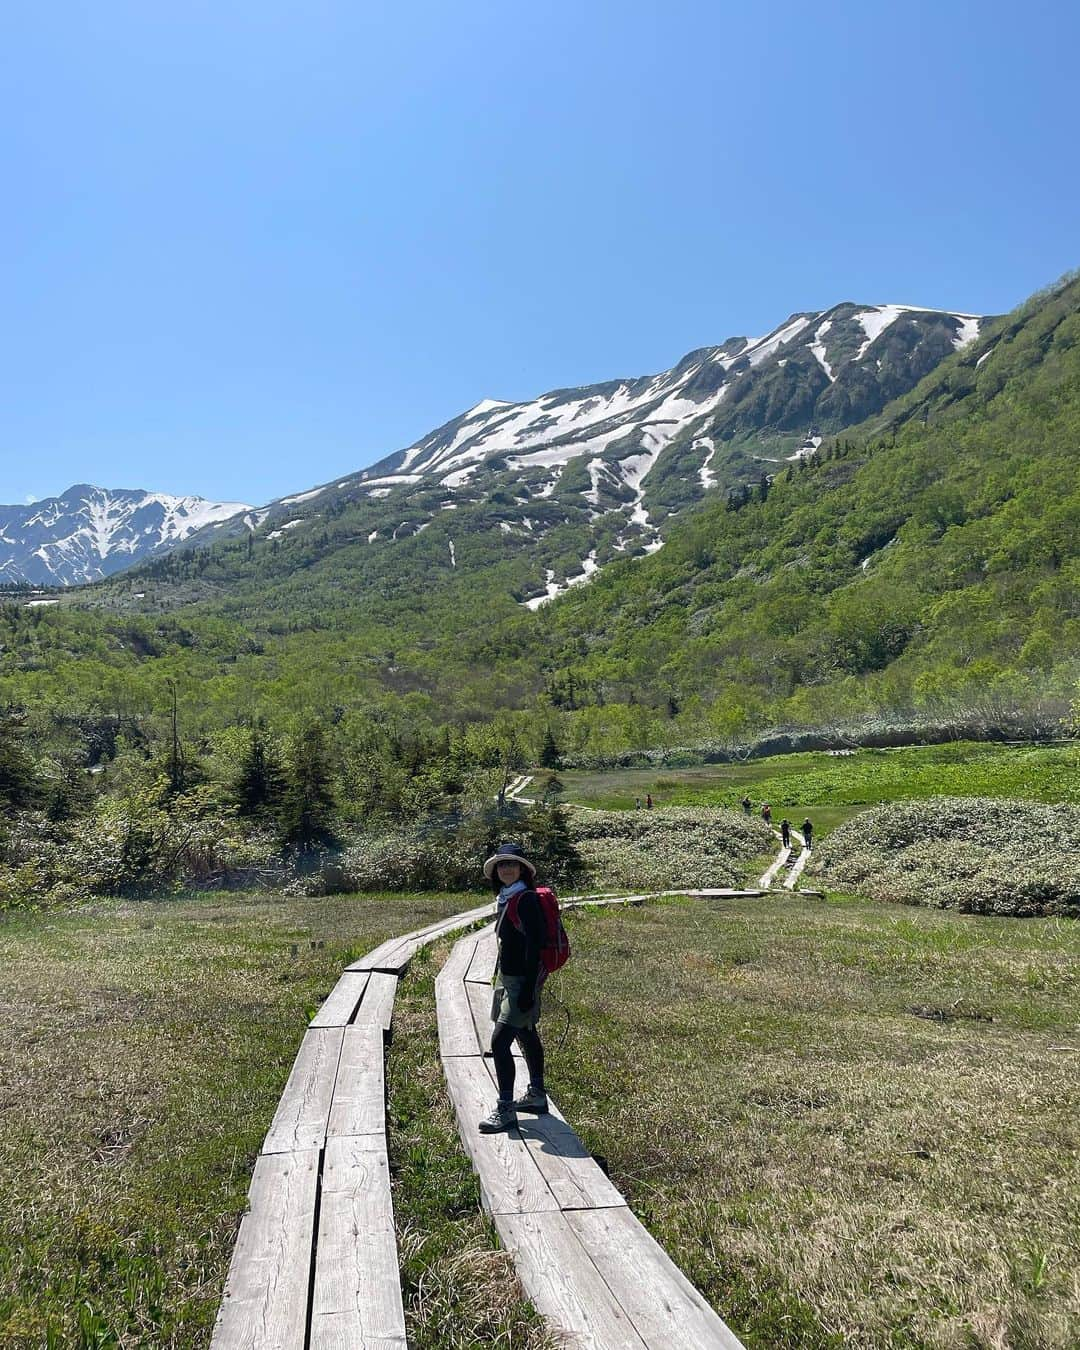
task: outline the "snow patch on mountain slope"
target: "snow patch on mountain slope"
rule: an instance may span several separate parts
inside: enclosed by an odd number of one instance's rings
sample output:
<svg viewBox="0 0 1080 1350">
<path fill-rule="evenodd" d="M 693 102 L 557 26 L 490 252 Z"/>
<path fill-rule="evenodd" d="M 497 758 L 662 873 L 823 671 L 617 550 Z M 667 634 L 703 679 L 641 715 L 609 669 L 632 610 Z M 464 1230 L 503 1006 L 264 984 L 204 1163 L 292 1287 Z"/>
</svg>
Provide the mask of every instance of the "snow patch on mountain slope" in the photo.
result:
<svg viewBox="0 0 1080 1350">
<path fill-rule="evenodd" d="M 555 573 L 549 569 L 545 569 L 545 594 L 523 602 L 526 607 L 534 611 L 573 588 L 585 583 L 598 572 L 599 566 L 596 560 L 596 552 L 594 548 L 582 562 L 582 572 L 566 579 L 562 586 L 554 581 Z"/>
<path fill-rule="evenodd" d="M 814 336 L 814 342 L 810 345 L 809 349 L 821 366 L 830 381 L 834 383 L 836 376 L 827 359 L 825 346 L 822 340 L 832 326 L 832 319 L 827 319 L 816 330 Z"/>
<path fill-rule="evenodd" d="M 710 465 L 716 450 L 715 442 L 709 438 L 703 437 L 693 441 L 691 449 L 696 450 L 707 448 L 707 454 L 699 469 L 699 477 L 703 490 L 708 490 L 716 486 L 716 476 L 710 469 Z"/>
</svg>

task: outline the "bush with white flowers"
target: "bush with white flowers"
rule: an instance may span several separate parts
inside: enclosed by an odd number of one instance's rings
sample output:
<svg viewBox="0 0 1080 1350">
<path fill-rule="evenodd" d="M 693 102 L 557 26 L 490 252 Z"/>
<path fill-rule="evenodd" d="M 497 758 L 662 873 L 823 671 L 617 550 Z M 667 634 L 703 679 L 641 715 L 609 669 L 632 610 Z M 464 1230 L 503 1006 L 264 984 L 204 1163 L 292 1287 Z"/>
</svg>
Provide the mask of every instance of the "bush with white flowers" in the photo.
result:
<svg viewBox="0 0 1080 1350">
<path fill-rule="evenodd" d="M 807 871 L 822 878 L 829 886 L 888 901 L 952 909 L 962 912 L 1018 916 L 1056 915 L 1080 917 L 1080 866 L 1076 846 L 1080 833 L 1080 808 L 1007 799 L 939 797 L 882 805 L 857 815 L 823 839 Z"/>
</svg>

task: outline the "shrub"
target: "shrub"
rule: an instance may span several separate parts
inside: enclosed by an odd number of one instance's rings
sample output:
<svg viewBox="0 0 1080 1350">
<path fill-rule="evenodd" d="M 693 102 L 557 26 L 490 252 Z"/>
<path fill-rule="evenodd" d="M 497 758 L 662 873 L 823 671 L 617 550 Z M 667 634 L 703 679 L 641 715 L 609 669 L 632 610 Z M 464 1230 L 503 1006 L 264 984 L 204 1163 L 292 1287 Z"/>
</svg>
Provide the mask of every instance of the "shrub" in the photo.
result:
<svg viewBox="0 0 1080 1350">
<path fill-rule="evenodd" d="M 859 814 L 825 837 L 807 870 L 824 878 L 831 886 L 887 901 L 952 909 L 963 912 L 1019 916 L 1056 915 L 1080 917 L 1080 872 L 1074 842 L 1080 830 L 1080 808 L 1004 799 L 939 797 L 926 800 L 887 804 Z"/>
<path fill-rule="evenodd" d="M 599 887 L 643 889 L 737 886 L 743 882 L 747 861 L 773 847 L 773 834 L 763 822 L 725 808 L 672 808 L 636 811 L 569 810 L 571 829 L 591 883 Z"/>
</svg>

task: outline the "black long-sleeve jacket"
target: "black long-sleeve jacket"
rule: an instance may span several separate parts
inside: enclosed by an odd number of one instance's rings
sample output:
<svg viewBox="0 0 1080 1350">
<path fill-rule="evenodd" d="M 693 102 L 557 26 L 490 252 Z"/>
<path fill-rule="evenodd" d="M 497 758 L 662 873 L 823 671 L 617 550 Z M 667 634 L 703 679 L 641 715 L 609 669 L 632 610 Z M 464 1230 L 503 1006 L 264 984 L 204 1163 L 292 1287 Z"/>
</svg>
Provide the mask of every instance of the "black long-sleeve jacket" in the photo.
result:
<svg viewBox="0 0 1080 1350">
<path fill-rule="evenodd" d="M 506 975 L 527 977 L 531 983 L 539 974 L 540 952 L 547 939 L 547 924 L 535 890 L 527 889 L 517 896 L 517 911 L 521 929 L 507 919 L 507 907 L 496 922 L 496 933 L 499 945 L 498 969 Z"/>
</svg>

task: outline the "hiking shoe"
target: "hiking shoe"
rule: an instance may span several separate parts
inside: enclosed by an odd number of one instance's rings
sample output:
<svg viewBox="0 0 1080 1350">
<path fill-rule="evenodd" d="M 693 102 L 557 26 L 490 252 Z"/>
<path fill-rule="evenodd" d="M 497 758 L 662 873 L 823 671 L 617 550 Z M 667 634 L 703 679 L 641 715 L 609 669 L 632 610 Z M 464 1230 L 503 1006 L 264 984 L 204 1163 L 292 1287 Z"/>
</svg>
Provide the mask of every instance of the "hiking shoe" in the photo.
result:
<svg viewBox="0 0 1080 1350">
<path fill-rule="evenodd" d="M 514 1110 L 540 1115 L 549 1113 L 549 1106 L 547 1096 L 543 1089 L 537 1090 L 530 1086 L 524 1095 L 513 1102 Z"/>
<path fill-rule="evenodd" d="M 489 1134 L 507 1131 L 516 1124 L 516 1116 L 514 1105 L 499 1103 L 490 1114 L 479 1122 L 478 1128 L 481 1133 Z"/>
</svg>

